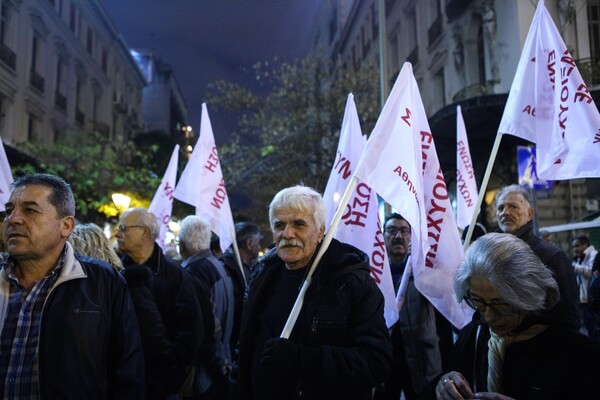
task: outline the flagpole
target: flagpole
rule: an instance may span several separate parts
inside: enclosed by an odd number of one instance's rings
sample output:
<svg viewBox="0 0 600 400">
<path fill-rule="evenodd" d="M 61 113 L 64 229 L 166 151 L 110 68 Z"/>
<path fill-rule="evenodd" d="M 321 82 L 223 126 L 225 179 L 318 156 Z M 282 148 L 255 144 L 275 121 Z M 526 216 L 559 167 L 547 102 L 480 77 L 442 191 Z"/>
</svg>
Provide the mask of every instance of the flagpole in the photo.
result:
<svg viewBox="0 0 600 400">
<path fill-rule="evenodd" d="M 310 285 L 313 273 L 325 252 L 329 246 L 347 205 L 354 190 L 358 182 L 358 178 L 353 175 L 339 204 L 329 229 L 326 234 L 301 288 L 300 292 L 289 315 L 280 337 L 285 338 L 289 338 L 298 317 L 303 304 L 303 300 L 307 290 Z"/>
<path fill-rule="evenodd" d="M 405 265 L 405 267 L 399 288 L 396 298 L 396 304 L 398 312 L 401 310 L 406 294 L 409 280 L 412 269 L 410 255 L 409 253 Z"/>
<path fill-rule="evenodd" d="M 230 227 L 230 234 L 233 239 L 232 244 L 237 263 L 241 273 L 245 286 L 247 283 L 247 279 L 244 270 L 239 251 L 237 244 L 237 240 L 234 229 Z"/>
<path fill-rule="evenodd" d="M 463 245 L 464 250 L 466 251 L 470 243 L 472 235 L 481 207 L 483 199 L 485 196 L 487 186 L 499 147 L 503 134 L 498 132 L 495 139 L 490 157 L 479 192 L 479 194 L 474 212 Z"/>
</svg>

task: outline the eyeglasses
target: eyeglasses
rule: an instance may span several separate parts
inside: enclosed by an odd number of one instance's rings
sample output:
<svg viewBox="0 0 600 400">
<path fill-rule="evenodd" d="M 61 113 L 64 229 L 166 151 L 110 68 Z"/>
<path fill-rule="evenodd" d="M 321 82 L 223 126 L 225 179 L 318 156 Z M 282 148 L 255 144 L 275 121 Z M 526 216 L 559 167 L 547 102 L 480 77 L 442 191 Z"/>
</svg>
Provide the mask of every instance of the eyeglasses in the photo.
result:
<svg viewBox="0 0 600 400">
<path fill-rule="evenodd" d="M 509 316 L 513 315 L 517 312 L 514 307 L 507 303 L 495 301 L 496 302 L 488 303 L 478 299 L 474 299 L 468 294 L 463 298 L 467 305 L 473 309 L 480 312 L 483 316 L 488 306 L 496 316 Z"/>
<path fill-rule="evenodd" d="M 399 233 L 403 236 L 410 234 L 410 228 L 406 227 L 397 228 L 395 227 L 389 227 L 385 229 L 385 233 L 386 233 L 391 236 L 394 236 L 398 234 Z"/>
<path fill-rule="evenodd" d="M 126 233 L 128 229 L 133 228 L 146 228 L 146 226 L 136 225 L 124 226 L 126 225 L 120 224 L 117 227 L 117 231 L 120 232 L 124 232 Z"/>
</svg>

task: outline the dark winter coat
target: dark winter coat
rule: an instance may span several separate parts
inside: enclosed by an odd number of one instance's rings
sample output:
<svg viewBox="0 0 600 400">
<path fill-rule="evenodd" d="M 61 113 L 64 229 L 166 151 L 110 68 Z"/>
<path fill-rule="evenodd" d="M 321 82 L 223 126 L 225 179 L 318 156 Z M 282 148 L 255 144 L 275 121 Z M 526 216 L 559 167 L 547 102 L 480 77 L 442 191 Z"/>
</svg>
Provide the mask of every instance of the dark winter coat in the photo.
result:
<svg viewBox="0 0 600 400">
<path fill-rule="evenodd" d="M 334 239 L 316 269 L 305 297 L 303 306 L 291 337 L 297 343 L 319 350 L 320 355 L 310 367 L 310 374 L 295 377 L 297 382 L 295 399 L 329 399 L 362 400 L 371 399 L 372 388 L 383 382 L 389 374 L 392 360 L 392 348 L 383 315 L 383 296 L 371 277 L 367 255 L 354 247 L 340 242 Z M 254 399 L 251 384 L 251 373 L 254 339 L 261 317 L 265 295 L 270 290 L 275 270 L 286 268 L 274 249 L 265 255 L 253 271 L 245 297 L 240 344 L 240 386 L 241 400 Z"/>
<path fill-rule="evenodd" d="M 123 273 L 131 289 L 142 336 L 147 374 L 147 398 L 163 398 L 169 394 L 177 393 L 185 381 L 191 369 L 193 361 L 203 338 L 203 326 L 202 315 L 191 280 L 185 278 L 183 269 L 173 260 L 164 255 L 160 247 L 156 243 L 153 253 L 148 261 L 142 265 L 135 264 L 130 257 L 124 256 L 122 260 L 124 268 Z M 150 275 L 142 272 L 150 270 Z"/>
<path fill-rule="evenodd" d="M 560 294 L 560 299 L 556 306 L 545 312 L 542 316 L 541 322 L 558 323 L 570 327 L 575 330 L 579 330 L 580 325 L 579 314 L 579 291 L 571 262 L 564 251 L 552 244 L 534 235 L 533 230 L 533 223 L 530 221 L 518 230 L 515 235 L 526 242 L 543 263 L 552 271 L 559 288 Z"/>
</svg>

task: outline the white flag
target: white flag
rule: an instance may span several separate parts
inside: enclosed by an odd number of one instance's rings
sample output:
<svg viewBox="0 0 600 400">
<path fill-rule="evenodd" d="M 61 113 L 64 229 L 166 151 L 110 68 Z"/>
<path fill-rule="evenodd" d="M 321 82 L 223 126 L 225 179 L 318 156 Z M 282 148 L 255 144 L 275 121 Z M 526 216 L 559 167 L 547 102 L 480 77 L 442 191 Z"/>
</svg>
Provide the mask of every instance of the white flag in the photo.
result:
<svg viewBox="0 0 600 400">
<path fill-rule="evenodd" d="M 453 287 L 454 275 L 462 256 L 462 246 L 450 204 L 447 190 L 418 88 L 409 63 L 405 63 L 386 103 L 359 163 L 356 175 L 366 180 L 374 190 L 403 215 L 411 225 L 411 265 L 417 289 L 456 327 L 461 328 L 470 320 L 471 311 L 462 303 L 456 303 Z"/>
<path fill-rule="evenodd" d="M 600 177 L 600 115 L 572 57 L 563 41 L 542 0 L 540 0 L 531 24 L 499 128 L 498 133 L 507 133 L 537 143 L 537 172 L 541 179 L 561 180 L 588 177 Z"/>
<path fill-rule="evenodd" d="M 478 196 L 476 180 L 465 126 L 460 106 L 457 106 L 457 161 L 456 184 L 457 194 L 456 192 L 457 206 L 457 224 L 459 228 L 463 229 L 471 223 L 476 208 Z"/>
<path fill-rule="evenodd" d="M 398 311 L 396 305 L 394 287 L 378 212 L 377 194 L 363 182 L 359 181 L 348 203 L 334 236 L 339 241 L 350 244 L 365 252 L 370 257 L 371 275 L 381 290 L 385 301 L 384 314 L 387 326 L 391 327 L 398 319 Z M 327 230 L 332 220 L 340 200 L 350 181 L 354 167 L 356 166 L 365 146 L 365 142 L 361 131 L 359 119 L 353 95 L 349 93 L 347 102 L 335 160 L 323 197 L 327 207 L 328 216 L 327 221 Z"/>
<path fill-rule="evenodd" d="M 180 178 L 175 190 L 174 197 L 185 203 L 195 206 L 196 215 L 204 217 L 211 225 L 211 230 L 219 236 L 221 248 L 223 252 L 233 243 L 235 233 L 233 219 L 221 168 L 212 128 L 208 114 L 206 103 L 202 103 L 200 135 L 195 148 Z"/>
<path fill-rule="evenodd" d="M 454 287 L 454 279 L 457 268 L 464 257 L 464 251 L 452 209 L 449 195 L 436 150 L 433 136 L 430 129 L 420 96 L 415 101 L 414 106 L 415 112 L 419 114 L 418 122 L 422 149 L 423 165 L 424 200 L 427 217 L 427 237 L 430 249 L 426 255 L 425 264 L 413 265 L 413 273 L 417 289 L 457 328 L 462 328 L 472 320 L 473 311 L 464 302 L 456 303 Z"/>
<path fill-rule="evenodd" d="M 5 203 L 8 202 L 10 195 L 10 185 L 13 181 L 13 177 L 7 157 L 1 138 L 0 139 L 0 211 L 5 211 Z"/>
<path fill-rule="evenodd" d="M 154 214 L 159 222 L 160 226 L 159 237 L 158 235 L 157 242 L 163 250 L 166 248 L 166 233 L 168 232 L 169 228 L 168 224 L 170 221 L 173 203 L 173 195 L 175 188 L 179 150 L 180 146 L 176 145 L 174 149 L 169 163 L 162 180 L 153 198 L 148 210 Z"/>
<path fill-rule="evenodd" d="M 365 181 L 380 196 L 401 214 L 411 226 L 411 260 L 414 271 L 416 265 L 424 265 L 429 246 L 427 240 L 427 224 L 423 191 L 422 156 L 418 118 L 420 117 L 414 110 L 415 95 L 420 100 L 417 87 L 412 74 L 412 68 L 409 63 L 405 63 L 394 85 L 368 141 L 356 168 L 355 175 Z"/>
</svg>

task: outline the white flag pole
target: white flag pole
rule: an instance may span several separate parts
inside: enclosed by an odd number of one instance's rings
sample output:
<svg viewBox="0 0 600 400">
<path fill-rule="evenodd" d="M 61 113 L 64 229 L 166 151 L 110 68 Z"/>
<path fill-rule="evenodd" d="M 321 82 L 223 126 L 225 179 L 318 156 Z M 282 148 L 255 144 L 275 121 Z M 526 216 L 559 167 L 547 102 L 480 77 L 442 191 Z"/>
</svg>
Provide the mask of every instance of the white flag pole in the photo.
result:
<svg viewBox="0 0 600 400">
<path fill-rule="evenodd" d="M 307 290 L 310 285 L 313 273 L 325 252 L 329 246 L 347 205 L 353 192 L 358 182 L 358 178 L 353 175 L 340 202 L 329 229 L 324 238 L 302 286 L 299 294 L 283 329 L 280 337 L 285 338 L 289 338 L 298 317 L 303 304 L 303 300 Z"/>
<path fill-rule="evenodd" d="M 474 212 L 463 245 L 463 249 L 466 251 L 470 243 L 472 235 L 481 207 L 483 199 L 485 196 L 487 186 L 499 147 L 503 134 L 499 132 L 496 136 L 488 163 L 479 192 L 479 194 Z"/>
<path fill-rule="evenodd" d="M 409 254 L 405 263 L 405 267 L 399 288 L 396 299 L 396 303 L 398 311 L 398 313 L 401 309 L 406 295 L 409 279 L 412 272 L 412 267 L 411 263 L 410 254 Z"/>
<path fill-rule="evenodd" d="M 241 272 L 242 277 L 246 286 L 247 280 L 239 252 L 239 250 L 237 244 L 237 240 L 234 229 L 230 227 L 230 232 L 231 236 L 233 239 L 232 243 L 234 251 L 234 252 L 238 266 Z"/>
</svg>

